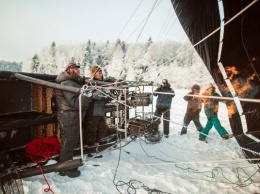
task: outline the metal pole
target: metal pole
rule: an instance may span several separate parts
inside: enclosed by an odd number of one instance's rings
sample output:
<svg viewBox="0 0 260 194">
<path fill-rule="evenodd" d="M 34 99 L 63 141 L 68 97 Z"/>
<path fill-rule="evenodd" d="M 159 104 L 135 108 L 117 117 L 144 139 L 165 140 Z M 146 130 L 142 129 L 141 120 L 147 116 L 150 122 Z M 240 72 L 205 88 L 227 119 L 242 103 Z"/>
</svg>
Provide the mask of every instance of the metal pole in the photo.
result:
<svg viewBox="0 0 260 194">
<path fill-rule="evenodd" d="M 80 130 L 80 142 L 81 156 L 83 162 L 83 139 L 82 135 L 83 137 L 82 132 L 82 103 L 81 98 L 82 100 L 82 94 L 80 94 L 79 97 L 79 120 L 80 124 L 79 122 Z"/>
<path fill-rule="evenodd" d="M 38 79 L 27 76 L 17 73 L 15 73 L 14 76 L 15 77 L 18 79 L 26 81 L 40 85 L 48 87 L 62 90 L 74 93 L 80 93 L 80 89 L 75 87 L 67 86 L 62 85 L 54 83 L 51 82 Z"/>
<path fill-rule="evenodd" d="M 82 160 L 83 159 L 75 159 L 77 160 L 72 160 L 61 162 L 59 162 L 55 164 L 44 166 L 42 166 L 42 169 L 44 173 L 57 172 L 65 170 L 74 169 L 72 168 L 78 167 L 83 165 Z M 15 172 L 18 173 L 19 178 L 25 178 L 33 176 L 42 174 L 40 168 L 32 168 L 34 169 L 29 169 L 22 171 Z"/>
<path fill-rule="evenodd" d="M 127 112 L 128 114 L 127 110 L 127 106 L 125 106 L 125 138 L 126 140 L 127 136 Z M 125 95 L 124 93 L 125 97 L 125 105 L 127 104 L 127 95 L 126 88 L 124 91 Z"/>
</svg>

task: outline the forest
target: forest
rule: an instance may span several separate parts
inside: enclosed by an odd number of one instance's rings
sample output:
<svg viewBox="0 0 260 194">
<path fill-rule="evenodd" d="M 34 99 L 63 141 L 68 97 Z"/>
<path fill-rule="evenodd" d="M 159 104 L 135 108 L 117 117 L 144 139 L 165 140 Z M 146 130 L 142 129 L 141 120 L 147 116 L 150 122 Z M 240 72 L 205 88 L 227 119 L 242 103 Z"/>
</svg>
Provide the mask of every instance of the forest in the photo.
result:
<svg viewBox="0 0 260 194">
<path fill-rule="evenodd" d="M 81 74 L 88 77 L 89 73 L 89 68 L 93 65 L 100 65 L 103 69 L 105 77 L 110 76 L 120 79 L 130 81 L 152 81 L 156 84 L 160 83 L 162 79 L 168 79 L 173 88 L 190 88 L 194 83 L 204 85 L 212 82 L 212 78 L 202 61 L 189 42 L 180 42 L 170 41 L 154 42 L 150 37 L 145 43 L 127 43 L 119 39 L 113 42 L 96 42 L 89 40 L 85 43 L 69 43 L 61 45 L 56 45 L 56 43 L 52 42 L 49 47 L 45 47 L 38 53 L 36 53 L 22 63 L 22 71 L 27 72 L 39 73 L 56 74 L 63 70 L 64 66 L 69 62 L 75 62 L 81 65 Z"/>
<path fill-rule="evenodd" d="M 18 72 L 22 70 L 22 63 L 14 62 L 15 61 L 10 62 L 8 61 L 0 60 L 0 71 L 9 71 Z"/>
</svg>

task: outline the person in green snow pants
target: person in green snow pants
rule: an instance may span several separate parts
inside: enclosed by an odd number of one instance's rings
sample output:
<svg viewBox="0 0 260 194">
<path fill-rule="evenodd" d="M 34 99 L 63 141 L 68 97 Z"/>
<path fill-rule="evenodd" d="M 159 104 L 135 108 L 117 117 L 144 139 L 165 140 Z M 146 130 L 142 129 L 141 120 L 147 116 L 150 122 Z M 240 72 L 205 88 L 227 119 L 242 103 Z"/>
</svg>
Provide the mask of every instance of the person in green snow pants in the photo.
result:
<svg viewBox="0 0 260 194">
<path fill-rule="evenodd" d="M 224 139 L 228 139 L 234 136 L 232 135 L 234 134 L 228 134 L 228 133 L 224 127 L 221 124 L 218 118 L 219 101 L 224 102 L 222 103 L 227 103 L 227 102 L 222 100 L 219 98 L 212 98 L 202 97 L 202 99 L 204 103 L 204 110 L 207 117 L 208 118 L 206 126 L 204 127 L 200 133 L 199 138 L 199 140 L 204 141 L 205 141 L 206 137 L 209 133 L 210 129 L 214 126 L 217 131 L 222 138 Z M 205 92 L 202 93 L 202 96 L 207 96 L 220 97 L 220 95 L 219 94 L 215 92 L 215 87 L 211 84 L 209 84 L 206 89 Z"/>
</svg>

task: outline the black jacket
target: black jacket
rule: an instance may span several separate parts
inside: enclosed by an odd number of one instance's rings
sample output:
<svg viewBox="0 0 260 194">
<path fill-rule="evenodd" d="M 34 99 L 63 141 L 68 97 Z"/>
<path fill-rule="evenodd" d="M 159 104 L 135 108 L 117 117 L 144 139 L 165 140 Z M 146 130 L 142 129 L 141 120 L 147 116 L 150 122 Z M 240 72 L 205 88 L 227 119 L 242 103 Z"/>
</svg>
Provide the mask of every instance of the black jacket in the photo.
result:
<svg viewBox="0 0 260 194">
<path fill-rule="evenodd" d="M 156 96 L 158 96 L 156 106 L 158 108 L 165 108 L 167 109 L 171 107 L 172 99 L 175 96 L 174 91 L 174 90 L 169 87 L 159 87 L 154 91 L 153 95 Z M 173 93 L 171 94 L 167 94 L 155 93 L 157 92 L 168 93 Z"/>
</svg>

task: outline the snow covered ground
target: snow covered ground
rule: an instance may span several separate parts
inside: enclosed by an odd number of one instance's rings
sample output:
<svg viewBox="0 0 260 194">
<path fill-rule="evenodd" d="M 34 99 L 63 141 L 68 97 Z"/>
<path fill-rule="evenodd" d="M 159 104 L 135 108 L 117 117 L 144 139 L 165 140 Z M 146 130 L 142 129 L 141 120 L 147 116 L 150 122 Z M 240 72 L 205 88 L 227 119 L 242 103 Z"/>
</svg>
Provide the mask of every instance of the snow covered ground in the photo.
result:
<svg viewBox="0 0 260 194">
<path fill-rule="evenodd" d="M 187 135 L 179 136 L 187 102 L 183 100 L 183 97 L 189 90 L 175 90 L 176 95 L 173 99 L 171 113 L 170 134 L 169 138 L 163 138 L 161 142 L 154 144 L 148 144 L 140 139 L 138 139 L 124 147 L 120 150 L 116 150 L 103 154 L 103 158 L 89 160 L 80 168 L 81 176 L 73 179 L 59 176 L 58 173 L 49 173 L 45 175 L 54 194 L 100 194 L 135 193 L 139 194 L 152 193 L 171 193 L 184 194 L 188 193 L 213 194 L 226 193 L 224 194 L 251 193 L 260 193 L 260 175 L 257 165 L 249 163 L 244 157 L 239 146 L 234 138 L 224 141 L 220 137 L 214 128 L 210 131 L 207 144 L 198 140 L 199 133 L 197 132 L 193 123 L 190 124 Z M 41 175 L 23 179 L 24 189 L 26 194 L 45 193 L 44 189 L 48 187 L 42 176 Z M 219 117 L 223 126 L 231 133 L 228 120 L 226 107 L 221 102 L 220 106 Z M 203 110 L 200 117 L 202 125 L 206 125 L 206 118 Z"/>
</svg>

